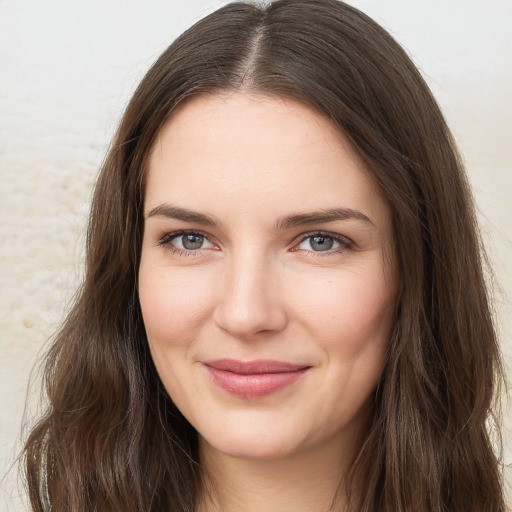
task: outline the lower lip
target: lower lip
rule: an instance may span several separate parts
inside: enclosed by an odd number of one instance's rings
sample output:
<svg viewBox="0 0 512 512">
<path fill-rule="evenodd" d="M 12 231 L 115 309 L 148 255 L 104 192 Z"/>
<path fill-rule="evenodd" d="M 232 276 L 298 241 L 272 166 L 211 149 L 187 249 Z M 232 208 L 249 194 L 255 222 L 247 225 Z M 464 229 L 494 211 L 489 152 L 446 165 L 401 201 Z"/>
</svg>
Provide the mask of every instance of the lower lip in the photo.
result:
<svg viewBox="0 0 512 512">
<path fill-rule="evenodd" d="M 231 394 L 246 398 L 253 398 L 265 396 L 291 385 L 303 376 L 309 368 L 304 368 L 297 370 L 284 372 L 253 374 L 241 374 L 218 369 L 208 366 L 206 366 L 214 383 L 221 388 Z"/>
</svg>

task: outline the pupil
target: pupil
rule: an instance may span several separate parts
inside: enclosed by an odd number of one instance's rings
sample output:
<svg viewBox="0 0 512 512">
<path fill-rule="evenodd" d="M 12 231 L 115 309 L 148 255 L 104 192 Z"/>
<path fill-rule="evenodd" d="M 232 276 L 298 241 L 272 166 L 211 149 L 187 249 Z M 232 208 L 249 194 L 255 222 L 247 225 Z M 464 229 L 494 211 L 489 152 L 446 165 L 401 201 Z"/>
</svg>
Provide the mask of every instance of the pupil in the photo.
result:
<svg viewBox="0 0 512 512">
<path fill-rule="evenodd" d="M 319 251 L 325 251 L 331 249 L 333 245 L 333 239 L 330 237 L 320 236 L 316 236 L 311 239 L 310 245 L 311 244 L 312 249 Z"/>
<path fill-rule="evenodd" d="M 188 235 L 184 235 L 182 239 L 183 247 L 190 250 L 202 248 L 201 247 L 203 243 L 203 237 L 199 235 L 195 235 L 192 234 Z"/>
</svg>

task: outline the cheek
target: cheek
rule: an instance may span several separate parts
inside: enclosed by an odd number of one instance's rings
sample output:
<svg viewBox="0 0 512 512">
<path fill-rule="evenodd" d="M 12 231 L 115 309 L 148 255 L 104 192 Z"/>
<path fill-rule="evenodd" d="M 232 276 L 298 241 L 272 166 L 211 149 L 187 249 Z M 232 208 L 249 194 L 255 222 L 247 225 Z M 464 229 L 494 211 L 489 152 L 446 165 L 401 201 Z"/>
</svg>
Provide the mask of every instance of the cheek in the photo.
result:
<svg viewBox="0 0 512 512">
<path fill-rule="evenodd" d="M 174 346 L 187 345 L 194 339 L 195 335 L 209 315 L 212 292 L 207 280 L 197 276 L 191 276 L 174 268 L 172 272 L 168 268 L 161 271 L 146 265 L 142 261 L 139 276 L 139 297 L 145 326 L 149 342 L 153 350 L 157 345 Z"/>
<path fill-rule="evenodd" d="M 345 361 L 350 362 L 358 358 L 376 352 L 380 355 L 386 349 L 395 318 L 396 287 L 380 270 L 361 272 L 343 271 L 327 280 L 318 280 L 315 286 L 306 286 L 307 293 L 298 293 L 296 303 L 301 312 L 297 315 L 302 318 L 312 337 L 322 343 L 331 356 L 335 354 Z M 320 281 L 323 286 L 317 286 Z"/>
<path fill-rule="evenodd" d="M 199 336 L 199 332 L 209 317 L 211 291 L 204 280 L 195 278 L 178 269 L 160 268 L 142 260 L 139 275 L 139 298 L 150 350 L 156 369 L 167 391 L 180 409 L 189 418 L 201 393 L 194 379 L 190 379 L 188 363 L 190 354 Z"/>
</svg>

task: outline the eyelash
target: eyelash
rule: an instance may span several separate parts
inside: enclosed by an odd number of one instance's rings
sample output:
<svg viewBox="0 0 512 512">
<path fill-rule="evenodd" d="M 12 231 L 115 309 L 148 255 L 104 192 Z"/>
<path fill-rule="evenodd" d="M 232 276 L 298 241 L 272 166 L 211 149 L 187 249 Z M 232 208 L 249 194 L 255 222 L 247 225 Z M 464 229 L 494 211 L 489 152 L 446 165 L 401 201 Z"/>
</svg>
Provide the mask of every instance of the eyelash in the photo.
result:
<svg viewBox="0 0 512 512">
<path fill-rule="evenodd" d="M 334 233 L 323 231 L 315 231 L 301 235 L 299 239 L 291 250 L 292 252 L 303 251 L 309 255 L 314 255 L 314 257 L 323 257 L 342 253 L 353 248 L 353 242 L 346 237 Z M 188 230 L 179 230 L 181 231 L 171 232 L 166 234 L 159 240 L 158 245 L 165 248 L 175 254 L 186 257 L 200 256 L 204 249 L 190 250 L 183 250 L 172 245 L 172 241 L 182 236 L 188 235 L 199 236 L 210 242 L 214 247 L 218 247 L 212 242 L 211 242 L 208 235 L 200 231 Z M 322 251 L 316 251 L 301 249 L 297 247 L 307 240 L 315 237 L 322 237 L 329 238 L 340 244 L 338 248 Z"/>
<path fill-rule="evenodd" d="M 183 230 L 165 234 L 159 241 L 158 245 L 170 251 L 174 254 L 187 257 L 192 256 L 196 256 L 200 255 L 203 251 L 202 249 L 192 250 L 183 250 L 177 247 L 173 246 L 172 241 L 182 236 L 189 235 L 202 237 L 206 240 L 210 241 L 208 235 L 199 231 L 189 230 Z M 211 241 L 212 245 L 216 246 Z"/>
<path fill-rule="evenodd" d="M 308 232 L 301 236 L 299 240 L 292 249 L 293 253 L 302 249 L 296 248 L 305 241 L 317 237 L 322 237 L 329 238 L 338 243 L 340 246 L 336 248 L 323 251 L 302 250 L 309 256 L 318 257 L 326 257 L 335 254 L 340 254 L 348 250 L 353 249 L 353 243 L 351 240 L 344 236 L 329 232 L 323 231 Z"/>
</svg>

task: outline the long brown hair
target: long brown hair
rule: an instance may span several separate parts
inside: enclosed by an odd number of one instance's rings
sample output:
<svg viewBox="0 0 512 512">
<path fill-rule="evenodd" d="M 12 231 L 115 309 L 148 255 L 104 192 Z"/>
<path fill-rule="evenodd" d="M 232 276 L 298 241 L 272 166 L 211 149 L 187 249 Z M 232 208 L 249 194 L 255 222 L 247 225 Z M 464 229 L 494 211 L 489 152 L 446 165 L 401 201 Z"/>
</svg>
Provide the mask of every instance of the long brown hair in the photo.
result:
<svg viewBox="0 0 512 512">
<path fill-rule="evenodd" d="M 88 230 L 85 279 L 73 308 L 47 355 L 45 375 L 48 408 L 31 432 L 25 447 L 26 475 L 33 510 L 62 512 L 115 511 L 131 512 L 194 511 L 202 484 L 196 432 L 178 411 L 160 382 L 150 356 L 138 300 L 137 274 L 141 250 L 144 172 L 147 154 L 162 124 L 185 98 L 219 90 L 243 90 L 294 98 L 327 116 L 349 138 L 386 197 L 392 211 L 400 289 L 398 317 L 389 348 L 387 364 L 375 394 L 371 427 L 351 469 L 348 487 L 355 508 L 362 512 L 504 511 L 499 461 L 493 450 L 488 425 L 501 376 L 500 360 L 482 268 L 482 253 L 469 189 L 452 137 L 430 91 L 407 55 L 388 33 L 357 9 L 335 0 L 278 0 L 265 7 L 233 2 L 206 17 L 178 38 L 151 67 L 128 105 L 96 185 Z M 351 492 L 350 482 L 363 481 L 365 493 Z"/>
</svg>

